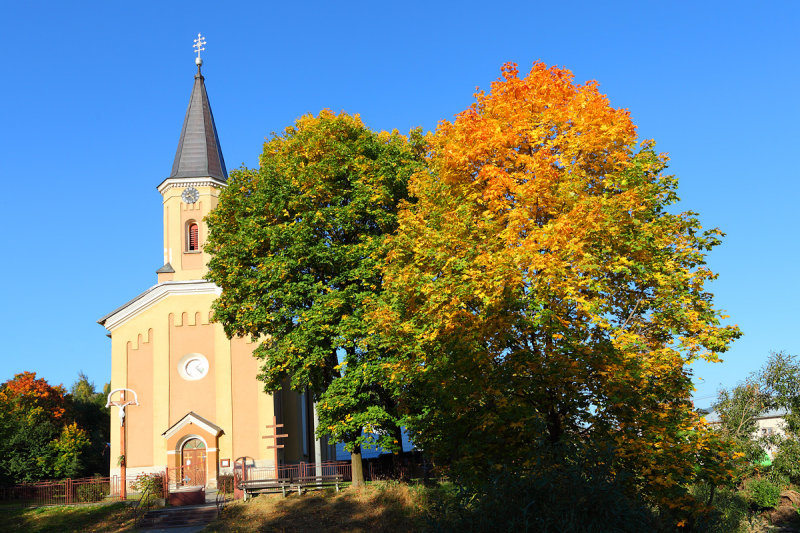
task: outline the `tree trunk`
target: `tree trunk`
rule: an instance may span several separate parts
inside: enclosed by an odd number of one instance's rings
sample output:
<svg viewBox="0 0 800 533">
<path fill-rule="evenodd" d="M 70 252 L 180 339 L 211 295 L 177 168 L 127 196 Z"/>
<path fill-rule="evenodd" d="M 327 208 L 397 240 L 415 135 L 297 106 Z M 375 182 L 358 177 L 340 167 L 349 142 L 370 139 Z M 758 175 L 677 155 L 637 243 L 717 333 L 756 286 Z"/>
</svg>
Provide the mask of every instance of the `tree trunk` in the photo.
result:
<svg viewBox="0 0 800 533">
<path fill-rule="evenodd" d="M 393 431 L 394 437 L 397 440 L 399 448 L 399 452 L 401 455 L 404 451 L 403 446 L 402 429 L 399 425 L 394 427 Z"/>
<path fill-rule="evenodd" d="M 401 475 L 402 469 L 401 457 L 403 452 L 402 431 L 400 426 L 395 426 L 392 431 L 394 439 L 397 440 L 399 448 L 399 452 L 392 452 L 392 463 L 393 475 L 396 479 L 400 479 Z"/>
<path fill-rule="evenodd" d="M 351 454 L 351 463 L 352 485 L 356 487 L 361 487 L 365 486 L 362 457 L 360 446 L 357 446 Z"/>
</svg>

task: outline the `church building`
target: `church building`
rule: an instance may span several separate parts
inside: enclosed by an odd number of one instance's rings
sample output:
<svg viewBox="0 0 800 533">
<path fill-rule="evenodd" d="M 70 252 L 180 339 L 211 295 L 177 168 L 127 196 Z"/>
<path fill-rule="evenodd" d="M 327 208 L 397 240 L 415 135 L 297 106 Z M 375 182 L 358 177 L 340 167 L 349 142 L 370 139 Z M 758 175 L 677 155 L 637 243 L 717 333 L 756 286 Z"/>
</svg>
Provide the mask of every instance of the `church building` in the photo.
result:
<svg viewBox="0 0 800 533">
<path fill-rule="evenodd" d="M 264 467 L 302 462 L 319 463 L 335 458 L 335 448 L 315 438 L 316 415 L 310 396 L 286 390 L 275 394 L 263 393 L 263 384 L 256 379 L 260 362 L 251 355 L 256 345 L 243 338 L 227 339 L 221 324 L 211 321 L 211 304 L 221 291 L 216 285 L 203 279 L 210 259 L 203 246 L 208 233 L 204 218 L 217 205 L 219 194 L 227 186 L 227 172 L 197 53 L 197 70 L 171 173 L 156 187 L 163 198 L 163 266 L 157 270 L 157 283 L 98 321 L 110 332 L 112 366 L 111 389 L 132 389 L 139 403 L 125 408 L 125 462 L 129 481 L 139 473 L 183 471 L 178 466 L 193 467 L 190 482 L 214 488 L 219 475 L 230 473 L 237 458 L 247 457 L 247 464 Z M 119 474 L 121 450 L 119 420 L 112 412 L 111 475 Z M 279 433 L 289 435 L 282 439 L 269 438 Z"/>
</svg>

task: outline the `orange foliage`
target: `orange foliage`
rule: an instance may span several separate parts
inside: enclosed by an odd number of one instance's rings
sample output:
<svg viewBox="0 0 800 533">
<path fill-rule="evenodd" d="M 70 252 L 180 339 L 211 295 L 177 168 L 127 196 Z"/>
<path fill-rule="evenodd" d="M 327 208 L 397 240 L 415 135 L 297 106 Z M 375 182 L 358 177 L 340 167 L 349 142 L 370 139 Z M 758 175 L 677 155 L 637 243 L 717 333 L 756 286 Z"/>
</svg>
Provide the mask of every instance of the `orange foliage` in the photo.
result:
<svg viewBox="0 0 800 533">
<path fill-rule="evenodd" d="M 61 420 L 66 411 L 66 390 L 60 385 L 53 387 L 43 378 L 37 379 L 36 372 L 25 372 L 16 374 L 14 378 L 4 383 L 0 389 L 0 394 L 8 401 L 15 403 L 18 408 L 26 410 L 39 408 L 48 416 L 54 420 Z"/>
<path fill-rule="evenodd" d="M 576 86 L 568 70 L 536 63 L 523 79 L 514 64 L 505 65 L 500 78 L 452 123 L 444 121 L 430 138 L 430 171 L 416 173 L 409 186 L 417 201 L 403 210 L 386 269 L 387 303 L 374 313 L 375 320 L 397 337 L 395 344 L 413 346 L 413 354 L 392 373 L 428 399 L 416 427 L 418 441 L 427 451 L 461 455 L 474 466 L 505 454 L 509 461 L 543 436 L 553 444 L 570 440 L 614 447 L 616 468 L 632 473 L 655 501 L 697 511 L 685 487 L 697 479 L 723 480 L 728 454 L 692 411 L 689 363 L 696 358 L 714 361 L 740 333 L 736 326 L 723 326 L 704 283 L 716 276 L 704 266 L 704 253 L 719 243 L 719 230 L 703 231 L 694 213 L 672 214 L 667 208 L 676 202 L 677 179 L 662 173 L 668 160 L 647 141 L 637 145 L 636 129 L 627 110 L 613 108 L 594 82 Z M 447 449 L 457 433 L 465 435 L 457 448 Z M 478 447 L 479 435 L 486 435 L 484 448 Z"/>
</svg>

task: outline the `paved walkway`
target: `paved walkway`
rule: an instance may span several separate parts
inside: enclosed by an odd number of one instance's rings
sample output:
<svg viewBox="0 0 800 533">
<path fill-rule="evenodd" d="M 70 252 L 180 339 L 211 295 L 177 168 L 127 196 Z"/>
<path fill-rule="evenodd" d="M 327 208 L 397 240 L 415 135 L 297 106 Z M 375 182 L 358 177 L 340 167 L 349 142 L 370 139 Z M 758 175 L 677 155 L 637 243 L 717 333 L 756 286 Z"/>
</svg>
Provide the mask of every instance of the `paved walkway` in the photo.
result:
<svg viewBox="0 0 800 533">
<path fill-rule="evenodd" d="M 139 529 L 140 532 L 147 533 L 198 533 L 204 530 L 206 525 L 202 525 L 198 526 L 182 526 L 166 528 L 146 529 Z"/>
<path fill-rule="evenodd" d="M 180 528 L 185 528 L 186 533 L 198 531 L 202 530 L 207 524 L 215 519 L 217 515 L 217 509 L 215 503 L 207 504 L 200 505 L 173 507 L 148 511 L 143 517 L 139 526 L 143 530 L 152 532 L 169 530 L 174 533 Z"/>
</svg>

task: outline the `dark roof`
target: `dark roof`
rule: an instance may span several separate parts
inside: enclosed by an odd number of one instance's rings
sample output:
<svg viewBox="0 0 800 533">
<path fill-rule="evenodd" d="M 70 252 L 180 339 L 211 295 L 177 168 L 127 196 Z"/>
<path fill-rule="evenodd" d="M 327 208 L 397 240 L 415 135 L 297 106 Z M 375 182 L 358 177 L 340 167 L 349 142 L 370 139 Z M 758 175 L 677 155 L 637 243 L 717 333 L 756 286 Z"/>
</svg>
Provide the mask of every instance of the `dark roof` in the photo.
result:
<svg viewBox="0 0 800 533">
<path fill-rule="evenodd" d="M 168 261 L 167 263 L 160 268 L 156 271 L 157 274 L 164 273 L 174 273 L 175 271 L 174 269 Z"/>
<path fill-rule="evenodd" d="M 169 178 L 211 177 L 223 182 L 227 181 L 227 173 L 209 101 L 204 83 L 204 78 L 199 72 L 195 75 L 194 83 L 171 173 Z"/>
</svg>

